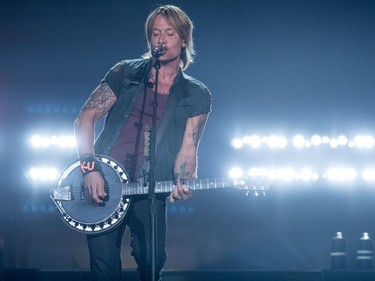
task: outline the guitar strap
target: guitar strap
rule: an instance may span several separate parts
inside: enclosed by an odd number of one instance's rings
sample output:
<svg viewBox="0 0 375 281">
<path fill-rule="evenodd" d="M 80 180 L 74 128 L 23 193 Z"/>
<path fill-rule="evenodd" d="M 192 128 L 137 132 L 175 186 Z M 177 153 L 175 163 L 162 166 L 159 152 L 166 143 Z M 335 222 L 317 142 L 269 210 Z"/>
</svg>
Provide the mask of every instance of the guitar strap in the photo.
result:
<svg viewBox="0 0 375 281">
<path fill-rule="evenodd" d="M 181 81 L 177 83 L 175 88 L 173 90 L 173 94 L 170 94 L 167 103 L 167 108 L 165 112 L 161 123 L 158 129 L 156 134 L 156 138 L 155 159 L 157 159 L 160 151 L 160 145 L 165 137 L 173 119 L 175 115 L 177 107 L 180 103 L 182 98 L 189 98 L 189 92 L 185 90 L 184 85 L 185 81 L 181 72 L 178 77 Z M 139 180 L 144 177 L 144 172 L 148 172 L 150 168 L 150 162 L 145 159 L 142 166 L 141 166 L 136 177 Z"/>
</svg>

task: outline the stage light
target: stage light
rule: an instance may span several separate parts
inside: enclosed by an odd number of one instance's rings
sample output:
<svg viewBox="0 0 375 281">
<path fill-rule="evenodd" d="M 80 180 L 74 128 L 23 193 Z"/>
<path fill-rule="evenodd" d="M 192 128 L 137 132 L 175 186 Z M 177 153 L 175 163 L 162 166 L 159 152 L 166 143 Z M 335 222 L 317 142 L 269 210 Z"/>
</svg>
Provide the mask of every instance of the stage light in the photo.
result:
<svg viewBox="0 0 375 281">
<path fill-rule="evenodd" d="M 301 135 L 295 135 L 292 140 L 294 146 L 298 148 L 301 148 L 305 146 L 305 138 Z"/>
<path fill-rule="evenodd" d="M 48 148 L 52 146 L 53 147 L 66 148 L 71 149 L 76 147 L 76 143 L 75 138 L 73 135 L 67 136 L 63 135 L 57 136 L 56 135 L 48 136 L 33 135 L 30 139 L 30 143 L 32 147 L 37 148 Z"/>
<path fill-rule="evenodd" d="M 252 162 L 255 165 L 258 160 L 262 163 L 277 163 L 281 166 L 285 164 L 295 168 L 280 167 L 276 168 L 261 167 L 248 170 L 248 176 L 256 176 L 265 177 L 271 180 L 284 181 L 311 181 L 324 180 L 334 182 L 352 181 L 356 180 L 369 181 L 375 181 L 375 170 L 367 169 L 363 171 L 363 167 L 356 167 L 355 165 L 372 161 L 373 157 L 369 154 L 360 153 L 356 155 L 354 151 L 348 154 L 346 149 L 372 149 L 375 145 L 375 141 L 374 137 L 370 135 L 360 134 L 350 137 L 344 134 L 338 134 L 337 136 L 329 137 L 325 135 L 314 134 L 310 136 L 305 136 L 301 134 L 296 134 L 289 139 L 287 137 L 273 134 L 261 136 L 256 134 L 237 139 L 241 146 L 249 145 L 252 148 L 257 148 L 263 146 L 272 150 L 276 148 L 284 148 L 290 151 L 279 153 L 272 154 L 267 151 L 263 156 L 256 154 Z M 345 167 L 349 163 L 354 167 L 346 168 L 330 168 L 330 165 L 341 165 Z M 289 150 L 293 149 L 300 149 L 306 148 L 297 153 Z M 300 164 L 312 167 L 308 168 L 299 167 Z M 315 149 L 308 149 L 313 146 Z M 331 153 L 328 149 L 331 149 Z M 333 163 L 330 163 L 332 159 Z"/>
<path fill-rule="evenodd" d="M 357 148 L 361 148 L 365 147 L 365 140 L 364 136 L 359 135 L 355 137 L 354 140 L 354 144 Z"/>
<path fill-rule="evenodd" d="M 229 177 L 233 179 L 238 179 L 242 177 L 243 176 L 243 172 L 241 168 L 235 167 L 231 169 L 230 169 L 229 173 Z"/>
<path fill-rule="evenodd" d="M 311 137 L 311 141 L 312 145 L 316 146 L 320 146 L 322 143 L 322 137 L 318 135 L 314 135 Z"/>
<path fill-rule="evenodd" d="M 327 136 L 322 136 L 322 144 L 329 144 L 330 140 L 331 139 Z"/>
<path fill-rule="evenodd" d="M 296 173 L 294 169 L 292 168 L 281 168 L 283 169 L 278 169 L 277 174 L 279 179 L 287 181 L 291 181 L 295 179 L 296 177 Z"/>
<path fill-rule="evenodd" d="M 310 141 L 306 140 L 305 143 L 305 148 L 309 148 L 313 145 L 312 144 Z"/>
<path fill-rule="evenodd" d="M 338 138 L 338 144 L 341 146 L 346 146 L 348 143 L 348 138 L 346 136 L 342 135 L 341 134 Z"/>
<path fill-rule="evenodd" d="M 375 181 L 375 168 L 370 168 L 372 169 L 365 169 L 362 173 L 362 178 L 366 181 Z"/>
<path fill-rule="evenodd" d="M 239 149 L 243 147 L 243 140 L 239 138 L 236 138 L 232 140 L 232 146 L 237 149 Z"/>
<path fill-rule="evenodd" d="M 309 138 L 300 134 L 296 134 L 298 135 L 293 136 L 291 142 L 295 148 L 309 148 L 313 146 L 316 147 L 326 145 L 331 148 L 335 149 L 339 147 L 358 148 L 367 148 L 369 149 L 375 147 L 375 141 L 374 137 L 370 136 L 359 135 L 355 136 L 352 140 L 349 140 L 347 136 L 343 135 L 336 137 L 321 136 L 316 134 Z M 286 148 L 289 142 L 287 137 L 274 135 L 270 134 L 272 135 L 266 136 L 253 135 L 251 136 L 245 136 L 242 138 L 236 138 L 232 140 L 232 146 L 239 149 L 248 144 L 250 147 L 255 149 L 261 147 L 263 143 L 269 148 L 273 149 L 276 148 Z"/>
<path fill-rule="evenodd" d="M 43 147 L 48 147 L 49 145 L 49 140 L 46 138 L 44 138 L 38 135 L 35 135 L 31 137 L 31 145 L 36 148 Z"/>
<path fill-rule="evenodd" d="M 328 180 L 333 181 L 350 181 L 355 180 L 357 174 L 355 169 L 351 168 L 329 168 L 326 173 L 326 176 Z"/>
<path fill-rule="evenodd" d="M 267 169 L 262 167 L 260 168 L 251 168 L 248 170 L 248 174 L 249 176 L 254 178 L 259 177 L 268 177 L 269 179 L 269 174 Z"/>
<path fill-rule="evenodd" d="M 314 181 L 319 179 L 319 174 L 315 172 L 309 168 L 304 168 L 299 171 L 291 167 L 279 168 L 263 168 L 265 167 L 257 168 L 252 167 L 248 171 L 248 175 L 252 177 L 261 177 L 266 178 L 270 180 L 275 180 L 290 181 L 297 180 L 310 181 L 314 180 Z"/>
<path fill-rule="evenodd" d="M 281 136 L 270 135 L 267 140 L 267 143 L 270 148 L 285 148 L 287 145 L 287 139 L 285 137 Z"/>
<path fill-rule="evenodd" d="M 245 137 L 246 143 L 247 143 L 253 148 L 258 148 L 260 147 L 262 143 L 262 139 L 257 135 L 253 135 L 249 137 Z"/>
<path fill-rule="evenodd" d="M 315 170 L 312 168 L 307 167 L 299 169 L 300 168 L 286 167 L 274 167 L 270 168 L 264 167 L 252 167 L 247 170 L 247 177 L 270 180 L 272 182 L 297 182 L 301 181 L 306 182 L 311 182 L 327 180 L 331 182 L 352 182 L 358 179 L 358 174 L 360 174 L 363 181 L 375 181 L 375 168 L 371 168 L 365 169 L 360 173 L 355 169 L 351 167 L 332 167 L 327 169 Z M 231 178 L 236 179 L 241 179 L 243 175 L 243 169 L 239 167 L 231 169 L 229 173 Z"/>
<path fill-rule="evenodd" d="M 329 143 L 330 147 L 333 148 L 337 148 L 339 145 L 339 143 L 337 139 L 332 138 Z"/>
<path fill-rule="evenodd" d="M 315 181 L 319 179 L 319 174 L 315 173 L 312 169 L 308 168 L 303 168 L 301 171 L 300 175 L 300 179 L 304 181 Z"/>
<path fill-rule="evenodd" d="M 358 148 L 373 148 L 374 144 L 374 138 L 372 136 L 368 136 L 358 135 L 354 138 L 354 145 Z"/>
<path fill-rule="evenodd" d="M 57 179 L 59 175 L 59 173 L 57 169 L 49 167 L 50 168 L 43 167 L 41 168 L 35 167 L 31 168 L 27 174 L 27 178 L 28 177 L 35 181 L 52 181 Z"/>
</svg>

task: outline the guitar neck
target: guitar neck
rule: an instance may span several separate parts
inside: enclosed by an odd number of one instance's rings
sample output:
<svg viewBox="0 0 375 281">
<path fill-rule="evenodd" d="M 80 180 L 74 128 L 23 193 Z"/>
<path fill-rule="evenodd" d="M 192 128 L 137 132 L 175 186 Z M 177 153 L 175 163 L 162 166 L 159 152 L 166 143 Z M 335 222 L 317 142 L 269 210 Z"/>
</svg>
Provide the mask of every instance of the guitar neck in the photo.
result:
<svg viewBox="0 0 375 281">
<path fill-rule="evenodd" d="M 234 184 L 232 180 L 224 179 L 203 179 L 197 180 L 188 181 L 187 185 L 188 185 L 190 189 L 194 191 L 199 190 L 203 190 L 223 188 L 233 187 Z M 132 182 L 130 183 L 126 183 L 123 189 L 123 195 L 137 195 L 148 194 L 148 185 L 144 185 L 143 183 L 139 182 Z M 155 184 L 155 193 L 168 193 L 172 191 L 175 186 L 173 181 L 157 181 Z"/>
</svg>

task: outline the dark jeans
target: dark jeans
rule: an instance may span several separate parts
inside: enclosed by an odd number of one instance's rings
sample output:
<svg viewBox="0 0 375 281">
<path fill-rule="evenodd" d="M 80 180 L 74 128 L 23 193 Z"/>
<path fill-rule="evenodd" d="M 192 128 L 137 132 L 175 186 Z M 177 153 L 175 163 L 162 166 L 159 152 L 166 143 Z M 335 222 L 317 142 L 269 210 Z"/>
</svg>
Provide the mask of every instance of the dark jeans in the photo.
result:
<svg viewBox="0 0 375 281">
<path fill-rule="evenodd" d="M 90 255 L 90 264 L 92 275 L 95 281 L 113 281 L 122 280 L 121 267 L 121 246 L 124 233 L 127 225 L 129 226 L 131 237 L 132 256 L 134 257 L 138 267 L 137 270 L 139 281 L 146 281 L 151 280 L 151 258 L 150 237 L 151 233 L 150 226 L 150 222 L 149 199 L 133 200 L 123 223 L 114 230 L 102 234 L 92 235 L 87 235 L 88 244 Z M 157 201 L 156 256 L 156 273 L 155 280 L 161 279 L 161 271 L 165 263 L 166 257 L 166 199 L 157 199 Z"/>
</svg>

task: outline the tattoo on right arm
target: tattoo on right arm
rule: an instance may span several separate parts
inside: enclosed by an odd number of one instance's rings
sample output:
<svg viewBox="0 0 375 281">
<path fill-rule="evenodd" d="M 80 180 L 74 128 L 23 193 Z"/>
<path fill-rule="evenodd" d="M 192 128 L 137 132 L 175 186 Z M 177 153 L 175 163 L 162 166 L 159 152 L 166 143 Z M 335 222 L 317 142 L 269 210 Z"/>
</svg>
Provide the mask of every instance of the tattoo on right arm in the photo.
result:
<svg viewBox="0 0 375 281">
<path fill-rule="evenodd" d="M 98 88 L 94 91 L 83 107 L 82 111 L 92 110 L 96 110 L 101 114 L 105 114 L 110 108 L 114 103 L 116 98 L 110 88 L 106 83 L 101 83 Z"/>
</svg>

